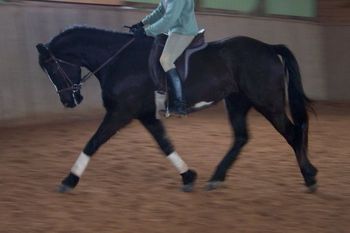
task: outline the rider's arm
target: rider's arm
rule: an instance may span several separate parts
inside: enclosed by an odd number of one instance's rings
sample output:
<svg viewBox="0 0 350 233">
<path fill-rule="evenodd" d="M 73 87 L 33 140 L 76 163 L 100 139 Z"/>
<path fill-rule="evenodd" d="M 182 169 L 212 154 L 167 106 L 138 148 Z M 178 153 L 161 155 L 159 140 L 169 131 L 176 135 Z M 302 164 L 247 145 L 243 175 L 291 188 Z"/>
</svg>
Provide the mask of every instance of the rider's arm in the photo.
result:
<svg viewBox="0 0 350 233">
<path fill-rule="evenodd" d="M 142 22 L 145 25 L 149 25 L 154 23 L 160 19 L 164 15 L 165 11 L 165 9 L 162 3 L 163 2 L 160 2 L 157 8 L 143 19 Z"/>
<path fill-rule="evenodd" d="M 167 5 L 166 11 L 162 18 L 153 24 L 145 28 L 145 31 L 148 36 L 156 36 L 162 33 L 167 33 L 174 26 L 176 22 L 179 18 L 181 14 L 185 4 L 185 1 L 181 0 L 168 0 Z"/>
</svg>

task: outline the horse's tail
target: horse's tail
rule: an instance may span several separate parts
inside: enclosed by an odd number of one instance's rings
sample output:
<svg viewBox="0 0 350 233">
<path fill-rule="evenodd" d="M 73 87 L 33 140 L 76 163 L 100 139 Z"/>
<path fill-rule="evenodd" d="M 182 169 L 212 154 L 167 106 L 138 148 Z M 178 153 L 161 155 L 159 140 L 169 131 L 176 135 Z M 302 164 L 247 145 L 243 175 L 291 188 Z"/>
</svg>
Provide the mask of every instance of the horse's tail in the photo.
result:
<svg viewBox="0 0 350 233">
<path fill-rule="evenodd" d="M 305 94 L 302 84 L 301 80 L 301 76 L 298 63 L 295 57 L 291 51 L 284 45 L 274 45 L 273 47 L 276 52 L 281 56 L 284 63 L 286 73 L 288 74 L 288 96 L 290 109 L 292 118 L 295 125 L 300 126 L 308 127 L 308 115 L 307 110 L 310 109 L 312 110 L 311 105 L 311 101 Z"/>
</svg>

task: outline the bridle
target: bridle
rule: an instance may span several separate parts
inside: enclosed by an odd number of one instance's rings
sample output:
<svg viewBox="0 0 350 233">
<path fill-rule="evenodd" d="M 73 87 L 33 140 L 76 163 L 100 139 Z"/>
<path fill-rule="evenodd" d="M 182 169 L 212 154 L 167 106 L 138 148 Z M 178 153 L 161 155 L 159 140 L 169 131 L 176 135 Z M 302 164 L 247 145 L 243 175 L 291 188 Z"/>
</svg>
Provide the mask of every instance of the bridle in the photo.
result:
<svg viewBox="0 0 350 233">
<path fill-rule="evenodd" d="M 56 86 L 57 85 L 54 85 L 58 94 L 68 91 L 73 91 L 73 93 L 74 93 L 80 90 L 83 82 L 81 80 L 79 84 L 74 84 L 65 71 L 62 67 L 61 64 L 66 64 L 75 67 L 80 68 L 80 65 L 78 65 L 56 58 L 50 51 L 50 58 L 44 61 L 44 63 L 50 63 L 52 60 L 56 65 L 56 70 L 52 73 L 54 74 L 58 71 L 63 78 L 66 83 L 67 83 L 69 87 L 58 90 Z M 50 80 L 52 81 L 51 77 L 50 76 L 47 71 L 46 72 L 48 75 Z"/>
<path fill-rule="evenodd" d="M 107 65 L 116 57 L 135 41 L 135 38 L 132 38 L 118 50 L 110 57 L 97 68 L 93 71 L 91 71 L 82 77 L 79 83 L 75 84 L 62 67 L 61 64 L 66 64 L 71 66 L 80 68 L 81 66 L 55 57 L 52 52 L 47 49 L 49 52 L 50 56 L 46 61 L 45 59 L 44 63 L 54 62 L 56 66 L 56 69 L 53 74 L 57 73 L 58 72 L 67 84 L 68 87 L 58 90 L 56 86 L 55 87 L 58 94 L 69 91 L 73 91 L 73 94 L 79 91 L 84 83 Z M 52 81 L 50 77 L 49 75 L 50 80 Z"/>
</svg>

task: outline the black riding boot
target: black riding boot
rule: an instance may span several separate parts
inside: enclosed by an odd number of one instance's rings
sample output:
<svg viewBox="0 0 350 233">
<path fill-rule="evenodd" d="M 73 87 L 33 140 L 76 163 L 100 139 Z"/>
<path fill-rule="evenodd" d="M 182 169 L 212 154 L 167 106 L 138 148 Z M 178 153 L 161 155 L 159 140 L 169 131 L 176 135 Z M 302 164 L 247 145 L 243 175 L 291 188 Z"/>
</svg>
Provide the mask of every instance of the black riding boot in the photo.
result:
<svg viewBox="0 0 350 233">
<path fill-rule="evenodd" d="M 187 114 L 185 101 L 183 96 L 181 79 L 180 78 L 178 74 L 176 69 L 175 68 L 166 72 L 168 81 L 171 85 L 172 97 L 174 97 L 175 98 L 170 98 L 174 102 L 170 103 L 170 114 L 181 115 L 185 115 Z"/>
</svg>

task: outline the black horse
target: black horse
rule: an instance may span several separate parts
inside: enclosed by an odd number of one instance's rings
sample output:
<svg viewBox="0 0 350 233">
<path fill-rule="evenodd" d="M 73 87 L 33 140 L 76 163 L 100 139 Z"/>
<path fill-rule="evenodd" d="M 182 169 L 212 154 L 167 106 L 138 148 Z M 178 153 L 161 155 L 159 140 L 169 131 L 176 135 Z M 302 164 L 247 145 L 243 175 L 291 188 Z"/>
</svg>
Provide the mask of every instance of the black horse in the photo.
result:
<svg viewBox="0 0 350 233">
<path fill-rule="evenodd" d="M 236 37 L 209 43 L 206 48 L 191 56 L 188 77 L 184 85 L 184 93 L 189 106 L 194 106 L 198 103 L 215 103 L 224 99 L 231 125 L 234 131 L 234 143 L 217 167 L 208 183 L 207 189 L 216 188 L 218 184 L 224 181 L 228 170 L 236 159 L 243 146 L 247 143 L 249 136 L 247 130 L 247 113 L 253 107 L 267 118 L 274 127 L 286 140 L 293 149 L 306 185 L 310 190 L 315 191 L 317 169 L 311 164 L 307 156 L 308 138 L 308 109 L 310 102 L 304 93 L 297 61 L 290 50 L 285 45 L 270 45 L 248 37 Z M 135 119 L 139 120 L 155 139 L 164 153 L 168 157 L 176 151 L 167 136 L 161 121 L 155 118 L 155 107 L 154 92 L 156 88 L 150 77 L 148 62 L 154 38 L 134 39 L 131 34 L 84 27 L 74 27 L 59 34 L 46 44 L 38 44 L 37 48 L 39 52 L 39 63 L 49 76 L 59 94 L 63 106 L 73 108 L 83 100 L 80 91 L 81 83 L 87 79 L 81 77 L 81 67 L 85 67 L 94 73 L 101 85 L 103 102 L 106 110 L 106 114 L 99 128 L 87 144 L 78 160 L 67 177 L 61 182 L 60 191 L 67 191 L 75 187 L 90 158 L 98 149 L 102 145 L 120 129 Z M 186 168 L 181 174 L 185 191 L 191 191 L 197 174 L 192 170 Z M 286 115 L 286 88 L 288 88 L 288 100 L 292 121 Z"/>
</svg>

